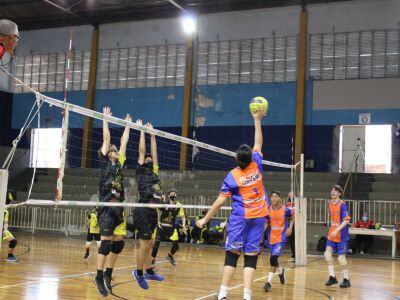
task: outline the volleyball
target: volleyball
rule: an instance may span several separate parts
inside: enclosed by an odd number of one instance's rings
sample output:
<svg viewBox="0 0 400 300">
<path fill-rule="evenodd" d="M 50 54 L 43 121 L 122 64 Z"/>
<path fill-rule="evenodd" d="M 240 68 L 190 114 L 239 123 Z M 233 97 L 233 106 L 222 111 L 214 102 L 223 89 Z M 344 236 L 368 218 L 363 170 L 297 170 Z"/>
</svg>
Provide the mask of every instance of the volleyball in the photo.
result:
<svg viewBox="0 0 400 300">
<path fill-rule="evenodd" d="M 249 108 L 252 113 L 256 113 L 259 111 L 263 112 L 264 114 L 268 109 L 268 102 L 264 97 L 258 96 L 256 97 L 255 97 L 250 101 Z"/>
</svg>

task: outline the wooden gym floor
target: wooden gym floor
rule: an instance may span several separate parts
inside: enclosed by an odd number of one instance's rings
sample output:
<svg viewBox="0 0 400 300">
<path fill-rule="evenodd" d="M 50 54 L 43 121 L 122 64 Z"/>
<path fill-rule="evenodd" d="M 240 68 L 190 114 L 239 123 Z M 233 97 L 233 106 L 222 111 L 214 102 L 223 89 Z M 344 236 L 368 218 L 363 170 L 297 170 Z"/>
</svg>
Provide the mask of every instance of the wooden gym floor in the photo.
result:
<svg viewBox="0 0 400 300">
<path fill-rule="evenodd" d="M 6 244 L 3 244 L 0 265 L 0 299 L 25 300 L 63 300 L 102 299 L 96 292 L 93 281 L 96 268 L 95 261 L 95 247 L 93 242 L 89 263 L 83 262 L 85 240 L 62 238 L 64 237 L 22 235 L 17 233 L 18 245 L 17 254 L 21 261 L 14 263 L 5 263 Z M 253 291 L 253 299 L 396 299 L 400 299 L 400 261 L 359 258 L 348 258 L 352 287 L 343 291 L 338 286 L 327 288 L 323 286 L 328 276 L 326 264 L 322 257 L 309 257 L 308 266 L 295 268 L 293 264 L 288 262 L 288 255 L 284 254 L 279 261 L 287 268 L 286 285 L 280 285 L 278 276 L 275 276 L 270 293 L 265 293 L 263 287 L 268 271 L 268 253 L 264 253 L 260 256 Z M 219 286 L 225 253 L 222 248 L 187 245 L 182 245 L 177 255 L 177 267 L 172 266 L 164 258 L 171 244 L 162 242 L 159 252 L 157 271 L 166 277 L 165 282 L 149 282 L 151 288 L 146 291 L 139 288 L 130 273 L 135 269 L 137 246 L 129 240 L 124 250 L 117 261 L 113 291 L 115 296 L 110 295 L 107 299 L 149 299 L 153 300 L 212 299 Z M 229 295 L 229 299 L 242 299 L 242 259 L 239 264 Z M 339 281 L 343 278 L 339 272 L 338 277 Z"/>
</svg>

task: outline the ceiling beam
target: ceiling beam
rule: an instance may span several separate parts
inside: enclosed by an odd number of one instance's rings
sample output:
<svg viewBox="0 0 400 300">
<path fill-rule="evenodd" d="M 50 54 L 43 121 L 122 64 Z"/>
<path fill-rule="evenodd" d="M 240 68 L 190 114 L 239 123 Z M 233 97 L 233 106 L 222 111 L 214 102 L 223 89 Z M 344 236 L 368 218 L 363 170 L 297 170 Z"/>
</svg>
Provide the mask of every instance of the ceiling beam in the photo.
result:
<svg viewBox="0 0 400 300">
<path fill-rule="evenodd" d="M 74 17 L 78 18 L 83 21 L 88 23 L 89 25 L 90 23 L 90 22 L 81 16 L 77 14 L 76 14 L 69 9 L 63 7 L 49 0 L 43 0 L 44 2 L 49 4 L 55 7 L 64 12 L 74 16 Z"/>
</svg>

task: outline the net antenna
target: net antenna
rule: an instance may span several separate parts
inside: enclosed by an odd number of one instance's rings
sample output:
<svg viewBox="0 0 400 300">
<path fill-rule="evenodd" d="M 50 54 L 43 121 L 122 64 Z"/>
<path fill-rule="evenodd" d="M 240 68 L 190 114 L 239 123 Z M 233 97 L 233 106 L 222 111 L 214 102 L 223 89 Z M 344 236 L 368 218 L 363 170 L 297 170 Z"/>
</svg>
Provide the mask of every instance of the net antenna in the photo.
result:
<svg viewBox="0 0 400 300">
<path fill-rule="evenodd" d="M 66 157 L 67 145 L 68 130 L 69 116 L 69 112 L 67 102 L 68 85 L 69 81 L 70 71 L 70 66 L 72 51 L 72 44 L 73 32 L 71 29 L 69 37 L 69 46 L 67 58 L 67 66 L 65 72 L 64 96 L 63 107 L 64 108 L 62 122 L 62 133 L 60 153 L 60 165 L 57 176 L 57 185 L 55 199 L 57 201 L 62 201 L 63 183 L 64 173 Z"/>
</svg>

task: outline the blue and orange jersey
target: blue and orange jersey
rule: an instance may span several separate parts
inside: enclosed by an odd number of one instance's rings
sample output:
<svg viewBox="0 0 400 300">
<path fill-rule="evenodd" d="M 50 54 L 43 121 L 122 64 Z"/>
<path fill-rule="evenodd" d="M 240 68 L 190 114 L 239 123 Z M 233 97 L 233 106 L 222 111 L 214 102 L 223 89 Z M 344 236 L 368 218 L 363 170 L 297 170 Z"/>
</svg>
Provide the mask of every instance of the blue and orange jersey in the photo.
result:
<svg viewBox="0 0 400 300">
<path fill-rule="evenodd" d="M 262 154 L 261 154 L 253 150 L 253 159 L 247 168 L 241 169 L 238 167 L 230 171 L 224 180 L 220 191 L 220 195 L 230 197 L 232 198 L 232 214 L 238 216 L 242 216 L 246 219 L 251 219 L 267 216 L 269 200 L 262 181 Z"/>
<path fill-rule="evenodd" d="M 336 204 L 331 200 L 328 207 L 329 208 L 330 222 L 330 227 L 327 239 L 337 243 L 349 241 L 349 230 L 348 225 L 346 226 L 334 237 L 331 236 L 331 232 L 333 231 L 343 223 L 343 221 L 352 219 L 351 218 L 348 211 L 348 209 L 346 204 L 343 200 L 339 200 Z"/>
<path fill-rule="evenodd" d="M 269 222 L 269 227 L 268 240 L 271 245 L 281 242 L 286 242 L 287 238 L 286 235 L 286 231 L 289 225 L 289 220 L 292 219 L 292 213 L 291 209 L 282 205 L 279 209 L 274 209 L 270 206 L 268 210 L 267 222 Z"/>
</svg>

